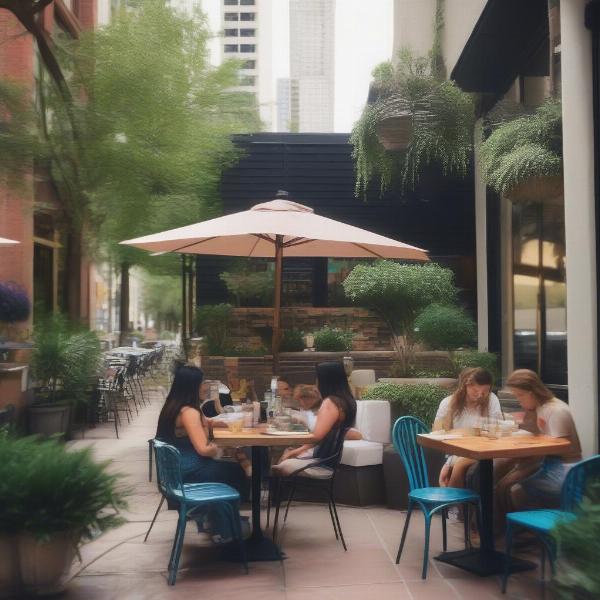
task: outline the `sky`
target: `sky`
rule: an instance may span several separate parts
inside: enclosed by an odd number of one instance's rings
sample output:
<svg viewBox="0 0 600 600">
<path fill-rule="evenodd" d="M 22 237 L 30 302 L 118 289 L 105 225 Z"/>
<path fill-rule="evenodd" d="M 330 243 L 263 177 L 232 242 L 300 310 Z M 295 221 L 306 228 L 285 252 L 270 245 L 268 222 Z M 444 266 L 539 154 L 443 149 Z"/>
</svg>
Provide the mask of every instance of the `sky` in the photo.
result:
<svg viewBox="0 0 600 600">
<path fill-rule="evenodd" d="M 375 65 L 391 58 L 393 38 L 393 0 L 336 0 L 335 44 L 335 131 L 343 133 L 350 131 L 354 122 L 359 118 L 366 101 L 372 70 Z M 278 50 L 272 54 L 273 86 L 277 78 L 289 76 L 289 21 L 288 0 L 273 0 L 273 47 Z M 218 32 L 220 28 L 220 5 L 222 0 L 198 0 L 206 14 L 212 31 Z M 210 47 L 216 62 L 220 57 L 219 40 L 214 40 Z"/>
</svg>

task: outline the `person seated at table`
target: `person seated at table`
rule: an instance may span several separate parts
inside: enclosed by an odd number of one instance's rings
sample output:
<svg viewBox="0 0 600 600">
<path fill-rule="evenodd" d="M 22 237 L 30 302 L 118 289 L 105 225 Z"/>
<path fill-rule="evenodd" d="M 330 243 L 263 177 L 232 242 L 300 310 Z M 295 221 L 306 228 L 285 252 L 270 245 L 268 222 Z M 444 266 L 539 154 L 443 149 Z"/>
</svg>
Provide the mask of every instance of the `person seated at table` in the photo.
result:
<svg viewBox="0 0 600 600">
<path fill-rule="evenodd" d="M 493 378 L 490 372 L 482 368 L 467 368 L 460 372 L 457 391 L 442 400 L 438 409 L 433 426 L 434 430 L 471 429 L 479 427 L 481 418 L 502 419 L 502 413 L 499 400 L 495 394 L 491 392 Z M 476 461 L 465 457 L 449 456 L 441 470 L 438 483 L 442 487 L 465 487 L 465 479 L 467 471 Z"/>
<path fill-rule="evenodd" d="M 279 377 L 277 381 L 277 394 L 281 397 L 282 403 L 282 408 L 295 408 L 294 401 L 295 400 L 291 385 L 287 379 Z"/>
<path fill-rule="evenodd" d="M 317 414 L 313 435 L 317 444 L 304 445 L 297 448 L 288 448 L 283 454 L 279 464 L 273 467 L 274 473 L 278 475 L 288 475 L 307 464 L 307 460 L 317 460 L 331 455 L 340 430 L 346 431 L 354 425 L 356 414 L 356 402 L 350 390 L 345 372 L 341 362 L 325 362 L 317 365 L 316 370 L 318 391 L 323 399 Z"/>
<path fill-rule="evenodd" d="M 201 392 L 203 373 L 201 369 L 195 366 L 183 365 L 176 370 L 172 385 L 159 416 L 156 438 L 177 448 L 181 455 L 181 467 L 183 482 L 188 483 L 219 482 L 227 484 L 239 491 L 243 501 L 248 498 L 249 487 L 244 471 L 237 462 L 219 460 L 221 452 L 215 444 L 209 441 L 209 422 L 200 410 Z"/>
<path fill-rule="evenodd" d="M 315 428 L 318 411 L 322 403 L 322 398 L 316 386 L 300 384 L 294 388 L 293 397 L 300 409 L 292 411 L 292 419 L 307 426 L 308 430 L 312 432 Z M 346 433 L 345 439 L 352 440 L 360 440 L 363 436 L 356 428 L 350 428 Z"/>
<path fill-rule="evenodd" d="M 516 462 L 512 469 L 496 483 L 496 505 L 498 509 L 499 525 L 503 524 L 503 517 L 505 513 L 531 508 L 559 508 L 562 485 L 570 468 L 582 458 L 581 446 L 572 415 L 568 405 L 556 397 L 542 382 L 535 372 L 524 369 L 513 371 L 505 384 L 527 413 L 535 413 L 539 433 L 553 437 L 566 439 L 571 443 L 560 455 L 546 456 L 541 463 L 537 459 Z"/>
</svg>

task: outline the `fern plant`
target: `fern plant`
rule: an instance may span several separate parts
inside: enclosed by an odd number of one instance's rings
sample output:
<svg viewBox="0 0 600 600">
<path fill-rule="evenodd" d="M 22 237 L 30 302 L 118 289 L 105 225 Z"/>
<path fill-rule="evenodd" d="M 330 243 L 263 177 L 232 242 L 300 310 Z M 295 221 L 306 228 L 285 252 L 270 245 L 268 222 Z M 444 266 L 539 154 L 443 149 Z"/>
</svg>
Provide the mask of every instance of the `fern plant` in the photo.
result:
<svg viewBox="0 0 600 600">
<path fill-rule="evenodd" d="M 432 61 L 422 57 L 416 58 L 407 50 L 402 50 L 397 66 L 389 62 L 381 64 L 373 71 L 374 85 L 378 98 L 365 108 L 361 117 L 354 126 L 350 140 L 354 147 L 353 154 L 356 171 L 356 195 L 365 197 L 368 184 L 374 177 L 379 176 L 381 194 L 390 187 L 392 180 L 398 177 L 402 191 L 416 186 L 423 168 L 431 164 L 439 164 L 444 175 L 455 174 L 466 176 L 472 151 L 472 138 L 474 119 L 474 108 L 471 96 L 460 90 L 454 82 L 441 80 L 434 75 Z M 410 116 L 413 134 L 406 150 L 399 152 L 387 152 L 377 137 L 377 125 L 386 119 L 400 116 Z"/>
<path fill-rule="evenodd" d="M 502 196 L 510 196 L 511 191 L 518 185 L 534 177 L 549 176 L 560 176 L 562 172 L 562 117 L 560 101 L 553 99 L 549 99 L 531 114 L 525 114 L 504 120 L 492 127 L 492 132 L 482 144 L 480 153 L 482 173 L 488 185 Z"/>
</svg>

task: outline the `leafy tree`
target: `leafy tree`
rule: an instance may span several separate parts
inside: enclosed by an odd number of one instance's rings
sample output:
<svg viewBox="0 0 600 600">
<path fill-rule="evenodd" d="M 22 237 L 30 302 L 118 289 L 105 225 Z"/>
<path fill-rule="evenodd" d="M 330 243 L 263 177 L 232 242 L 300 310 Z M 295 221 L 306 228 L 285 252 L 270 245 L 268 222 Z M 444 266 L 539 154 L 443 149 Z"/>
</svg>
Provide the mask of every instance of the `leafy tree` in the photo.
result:
<svg viewBox="0 0 600 600">
<path fill-rule="evenodd" d="M 423 308 L 432 303 L 450 305 L 455 303 L 458 295 L 458 290 L 454 282 L 454 275 L 451 270 L 432 263 L 422 265 L 397 263 L 392 261 L 379 261 L 371 265 L 360 264 L 355 267 L 343 282 L 345 294 L 352 302 L 373 310 L 387 323 L 392 333 L 396 348 L 405 367 L 411 362 L 415 338 L 414 331 L 414 322 L 417 315 Z"/>
<path fill-rule="evenodd" d="M 155 322 L 155 328 L 159 331 L 165 330 L 173 332 L 177 330 L 178 324 L 181 318 L 181 280 L 178 276 L 164 275 L 155 275 L 145 272 L 142 277 L 143 287 L 143 304 L 145 313 L 152 317 Z"/>
</svg>

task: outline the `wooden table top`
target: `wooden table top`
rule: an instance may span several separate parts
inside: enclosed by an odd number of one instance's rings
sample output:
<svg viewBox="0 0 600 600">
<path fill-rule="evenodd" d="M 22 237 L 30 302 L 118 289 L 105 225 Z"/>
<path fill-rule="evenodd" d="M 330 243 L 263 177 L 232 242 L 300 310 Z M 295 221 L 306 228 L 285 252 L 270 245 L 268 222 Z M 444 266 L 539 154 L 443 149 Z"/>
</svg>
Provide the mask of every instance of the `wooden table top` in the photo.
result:
<svg viewBox="0 0 600 600">
<path fill-rule="evenodd" d="M 258 426 L 260 427 L 249 429 L 244 429 L 239 433 L 233 433 L 225 428 L 213 428 L 214 442 L 217 446 L 286 446 L 301 445 L 315 443 L 314 437 L 310 434 L 304 433 L 291 432 L 285 435 L 270 435 L 265 433 L 266 426 Z"/>
<path fill-rule="evenodd" d="M 555 438 L 543 435 L 501 437 L 497 439 L 490 439 L 486 437 L 474 436 L 467 436 L 459 438 L 442 440 L 429 437 L 421 434 L 417 436 L 418 443 L 425 447 L 439 450 L 447 454 L 481 460 L 497 458 L 513 458 L 533 456 L 559 455 L 565 452 L 570 445 L 569 441 L 563 438 Z"/>
</svg>

